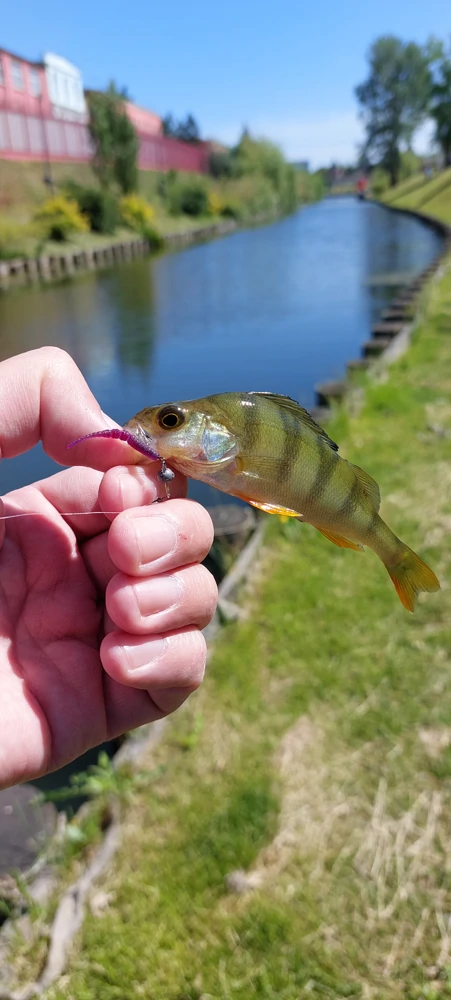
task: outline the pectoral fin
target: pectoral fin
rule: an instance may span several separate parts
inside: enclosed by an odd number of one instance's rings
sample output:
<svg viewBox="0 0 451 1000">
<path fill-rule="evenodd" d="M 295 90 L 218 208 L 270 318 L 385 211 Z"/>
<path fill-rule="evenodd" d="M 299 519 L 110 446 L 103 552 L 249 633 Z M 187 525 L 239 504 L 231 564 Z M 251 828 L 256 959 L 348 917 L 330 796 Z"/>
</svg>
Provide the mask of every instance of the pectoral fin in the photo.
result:
<svg viewBox="0 0 451 1000">
<path fill-rule="evenodd" d="M 321 534 L 337 546 L 358 551 L 363 551 L 363 546 L 353 542 L 342 536 L 341 535 L 327 529 L 314 525 Z"/>
</svg>

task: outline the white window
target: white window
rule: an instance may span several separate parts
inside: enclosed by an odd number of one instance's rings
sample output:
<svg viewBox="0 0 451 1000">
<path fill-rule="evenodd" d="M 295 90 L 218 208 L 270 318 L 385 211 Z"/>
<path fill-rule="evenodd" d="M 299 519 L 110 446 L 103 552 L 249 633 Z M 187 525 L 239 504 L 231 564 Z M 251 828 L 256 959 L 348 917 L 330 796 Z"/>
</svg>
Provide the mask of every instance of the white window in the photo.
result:
<svg viewBox="0 0 451 1000">
<path fill-rule="evenodd" d="M 20 63 L 15 60 L 12 60 L 11 65 L 12 80 L 13 86 L 15 90 L 24 90 L 24 85 L 22 69 Z"/>
<path fill-rule="evenodd" d="M 31 95 L 36 97 L 40 96 L 41 90 L 39 73 L 35 68 L 31 68 L 29 72 L 30 90 Z"/>
<path fill-rule="evenodd" d="M 4 84 L 4 77 L 2 61 L 1 54 L 0 57 L 0 85 L 3 86 Z"/>
</svg>

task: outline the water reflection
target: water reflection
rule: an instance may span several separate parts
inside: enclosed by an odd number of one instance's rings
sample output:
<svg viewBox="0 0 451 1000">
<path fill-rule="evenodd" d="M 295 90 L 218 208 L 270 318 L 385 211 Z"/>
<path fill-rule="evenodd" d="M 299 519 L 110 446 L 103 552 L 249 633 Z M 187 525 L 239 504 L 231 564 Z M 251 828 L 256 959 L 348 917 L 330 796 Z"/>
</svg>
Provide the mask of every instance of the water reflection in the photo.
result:
<svg viewBox="0 0 451 1000">
<path fill-rule="evenodd" d="M 114 327 L 117 340 L 118 360 L 123 367 L 139 368 L 148 371 L 151 361 L 155 336 L 155 314 L 153 284 L 153 271 L 147 260 L 141 260 L 122 268 L 119 268 L 110 274 L 108 284 L 108 292 L 114 307 Z"/>
<path fill-rule="evenodd" d="M 405 278 L 420 271 L 436 253 L 441 239 L 419 221 L 352 198 L 329 199 L 278 222 L 155 259 L 136 261 L 113 270 L 86 275 L 56 286 L 23 289 L 0 296 L 0 358 L 4 358 L 43 344 L 57 344 L 72 353 L 104 410 L 123 423 L 138 410 L 153 403 L 189 398 L 227 390 L 269 389 L 296 397 L 304 406 L 312 405 L 315 381 L 342 376 L 347 360 L 360 354 L 360 346 L 383 307 L 397 294 L 397 287 L 383 278 L 396 272 Z M 39 447 L 29 454 L 2 464 L 2 492 L 34 479 L 54 468 Z M 206 503 L 215 502 L 215 491 L 194 483 L 191 493 Z"/>
</svg>

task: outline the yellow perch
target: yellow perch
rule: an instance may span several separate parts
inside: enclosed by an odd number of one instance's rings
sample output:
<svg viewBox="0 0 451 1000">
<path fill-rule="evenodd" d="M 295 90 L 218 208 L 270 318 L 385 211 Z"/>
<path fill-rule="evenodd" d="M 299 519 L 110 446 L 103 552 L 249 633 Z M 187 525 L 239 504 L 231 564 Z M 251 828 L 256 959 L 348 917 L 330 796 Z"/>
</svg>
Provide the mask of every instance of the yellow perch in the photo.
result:
<svg viewBox="0 0 451 1000">
<path fill-rule="evenodd" d="M 386 567 L 403 605 L 410 611 L 414 610 L 415 599 L 419 591 L 433 592 L 441 587 L 433 571 L 406 545 L 396 537 L 379 515 L 380 494 L 378 485 L 367 473 L 339 456 L 338 447 L 299 404 L 288 397 L 262 392 L 237 393 L 231 392 L 189 401 L 165 404 L 142 410 L 125 425 L 125 429 L 184 474 L 244 500 L 268 513 L 292 516 L 311 524 L 336 545 L 359 550 L 364 544 L 374 550 Z"/>
</svg>

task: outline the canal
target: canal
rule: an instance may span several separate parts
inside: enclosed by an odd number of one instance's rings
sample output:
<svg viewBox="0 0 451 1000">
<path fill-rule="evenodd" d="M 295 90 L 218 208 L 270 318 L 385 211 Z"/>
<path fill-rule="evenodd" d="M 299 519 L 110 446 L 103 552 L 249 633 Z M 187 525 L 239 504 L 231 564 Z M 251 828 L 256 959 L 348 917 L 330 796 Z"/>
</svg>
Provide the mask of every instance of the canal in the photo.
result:
<svg viewBox="0 0 451 1000">
<path fill-rule="evenodd" d="M 143 407 L 170 400 L 185 399 L 228 390 L 268 390 L 289 395 L 308 407 L 314 403 L 314 383 L 342 376 L 347 361 L 358 356 L 372 324 L 399 289 L 432 259 L 440 247 L 440 236 L 417 220 L 350 197 L 325 200 L 279 221 L 177 252 L 137 261 L 55 285 L 19 289 L 0 296 L 0 359 L 46 344 L 59 345 L 75 358 L 103 409 L 121 424 Z M 1 489 L 3 493 L 56 470 L 39 446 L 27 455 L 1 464 Z M 212 489 L 197 483 L 190 485 L 190 494 L 208 505 L 226 500 Z"/>
<path fill-rule="evenodd" d="M 0 296 L 0 359 L 47 344 L 59 345 L 74 357 L 103 409 L 121 424 L 143 407 L 165 401 L 190 398 L 228 390 L 269 390 L 290 395 L 308 408 L 314 402 L 314 383 L 342 376 L 347 361 L 358 356 L 373 323 L 401 286 L 422 270 L 440 249 L 440 236 L 417 220 L 350 197 L 325 200 L 280 221 L 177 252 L 125 264 L 113 270 L 91 273 L 57 285 L 22 288 Z M 58 469 L 39 446 L 26 455 L 1 463 L 1 493 L 30 482 Z M 68 783 L 70 774 L 98 760 L 96 748 L 67 767 L 36 782 L 45 791 Z M 190 495 L 209 506 L 227 501 L 227 497 L 200 483 L 190 483 Z M 105 747 L 113 753 L 115 742 Z"/>
</svg>

